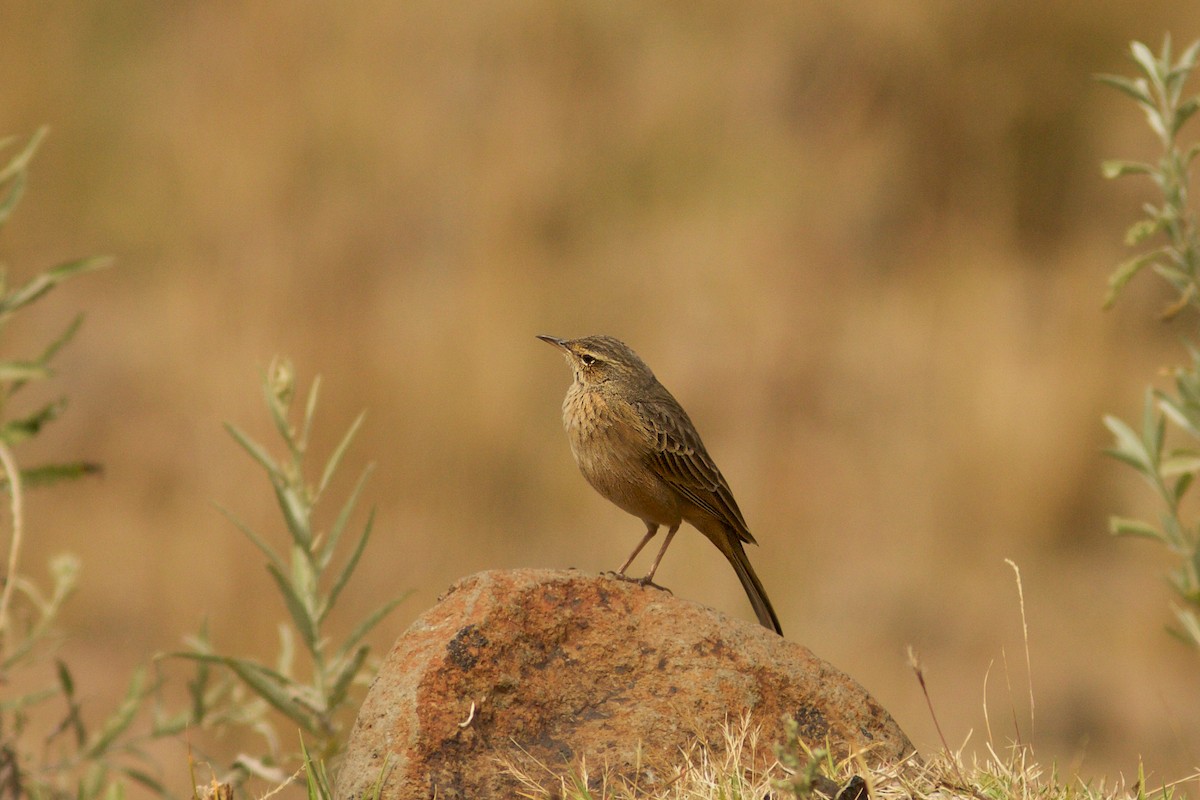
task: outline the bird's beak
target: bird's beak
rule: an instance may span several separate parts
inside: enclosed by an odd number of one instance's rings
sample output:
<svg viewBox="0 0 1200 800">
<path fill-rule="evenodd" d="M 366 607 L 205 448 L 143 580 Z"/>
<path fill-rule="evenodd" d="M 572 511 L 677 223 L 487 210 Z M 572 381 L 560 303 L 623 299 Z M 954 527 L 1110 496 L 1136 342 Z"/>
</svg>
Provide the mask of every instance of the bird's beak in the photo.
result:
<svg viewBox="0 0 1200 800">
<path fill-rule="evenodd" d="M 537 335 L 537 338 L 561 349 L 565 351 L 567 350 L 567 344 L 566 340 L 547 335 Z"/>
</svg>

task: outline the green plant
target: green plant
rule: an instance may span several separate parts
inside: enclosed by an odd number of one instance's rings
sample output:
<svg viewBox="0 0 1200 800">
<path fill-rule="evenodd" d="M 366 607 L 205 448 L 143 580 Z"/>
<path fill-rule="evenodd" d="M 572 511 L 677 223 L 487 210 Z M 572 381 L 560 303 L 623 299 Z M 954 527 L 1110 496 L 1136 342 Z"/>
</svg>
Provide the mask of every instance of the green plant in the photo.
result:
<svg viewBox="0 0 1200 800">
<path fill-rule="evenodd" d="M 277 462 L 268 451 L 234 426 L 226 425 L 230 433 L 267 473 L 289 538 L 285 552 L 226 510 L 221 510 L 267 558 L 267 569 L 284 602 L 292 626 L 280 625 L 280 652 L 271 667 L 256 660 L 217 654 L 204 634 L 191 640 L 191 650 L 173 655 L 194 660 L 203 669 L 209 665 L 225 666 L 254 695 L 255 706 L 205 702 L 202 692 L 193 691 L 200 719 L 241 707 L 246 712 L 238 724 L 250 724 L 265 735 L 272 751 L 262 758 L 240 756 L 235 765 L 242 775 L 251 774 L 278 782 L 286 779 L 285 770 L 335 756 L 343 743 L 351 717 L 350 687 L 364 679 L 369 648 L 363 639 L 405 596 L 391 598 L 363 619 L 337 644 L 323 629 L 328 617 L 354 572 L 367 545 L 374 522 L 373 509 L 344 557 L 338 549 L 371 468 L 365 469 L 327 532 L 317 531 L 313 514 L 362 422 L 360 414 L 329 457 L 315 484 L 305 478 L 305 460 L 320 384 L 317 378 L 310 386 L 298 429 L 288 421 L 296 391 L 294 369 L 285 359 L 273 362 L 264 379 L 264 396 L 276 430 L 286 446 L 287 456 Z M 303 753 L 281 754 L 276 736 L 264 714 L 264 703 L 298 726 L 309 743 Z M 294 665 L 298 638 L 308 659 L 307 677 L 300 678 Z"/>
<path fill-rule="evenodd" d="M 163 699 L 165 660 L 156 660 L 157 674 L 144 667 L 134 670 L 123 699 L 94 726 L 87 725 L 70 666 L 55 654 L 61 638 L 56 629 L 59 614 L 76 586 L 81 566 L 72 555 L 52 559 L 48 591 L 20 570 L 24 525 L 23 497 L 27 488 L 94 473 L 99 467 L 85 460 L 19 469 L 13 450 L 60 416 L 67 403 L 61 398 L 17 414 L 14 400 L 26 385 L 52 377 L 52 360 L 78 331 L 83 317 L 75 317 L 58 337 L 31 358 L 0 360 L 0 488 L 8 492 L 11 524 L 0 590 L 0 685 L 34 686 L 0 696 L 0 797 L 73 798 L 123 797 L 131 781 L 162 797 L 173 796 L 162 776 L 163 768 L 146 754 L 145 744 L 156 739 L 179 737 L 183 732 L 240 728 L 258 731 L 268 742 L 265 756 L 240 755 L 224 775 L 214 776 L 207 795 L 229 796 L 234 786 L 253 774 L 281 785 L 292 778 L 285 770 L 306 771 L 310 795 L 330 796 L 322 761 L 336 754 L 344 738 L 353 685 L 365 681 L 369 648 L 363 639 L 403 598 L 392 599 L 357 624 L 336 646 L 322 626 L 354 572 L 369 539 L 374 513 L 344 554 L 339 546 L 370 469 L 365 470 L 326 535 L 316 531 L 312 516 L 363 418 L 356 419 L 312 487 L 303 478 L 304 459 L 317 401 L 318 380 L 309 391 L 299 432 L 287 423 L 294 389 L 293 369 L 285 360 L 273 364 L 265 381 L 267 405 L 289 452 L 279 464 L 239 430 L 229 425 L 230 434 L 267 470 L 292 542 L 286 556 L 245 525 L 234 522 L 267 556 L 269 571 L 285 602 L 293 628 L 281 625 L 281 646 L 273 667 L 216 653 L 204 625 L 181 656 L 192 661 L 196 671 L 187 683 L 188 704 L 172 712 Z M 87 258 L 54 267 L 13 288 L 0 269 L 0 330 L 62 281 L 107 265 L 109 259 Z M 45 133 L 42 129 L 0 168 L 0 228 L 11 216 L 26 187 L 29 163 Z M 272 707 L 299 726 L 315 745 L 315 758 L 302 743 L 299 754 L 282 754 L 269 718 Z M 307 682 L 293 677 L 294 639 L 301 640 L 312 664 Z M 14 142 L 4 138 L 0 152 Z"/>
<path fill-rule="evenodd" d="M 60 611 L 76 586 L 81 564 L 70 554 L 51 559 L 49 591 L 21 571 L 21 558 L 25 533 L 24 498 L 25 489 L 97 472 L 96 464 L 81 461 L 20 468 L 15 453 L 17 446 L 39 434 L 67 408 L 62 397 L 24 412 L 12 412 L 24 387 L 53 377 L 52 360 L 79 330 L 83 317 L 77 316 L 41 352 L 28 359 L 0 359 L 0 475 L 9 499 L 10 523 L 6 561 L 0 597 L 0 685 L 16 683 L 38 687 L 0 699 L 0 793 L 13 796 L 91 798 L 109 794 L 124 780 L 133 780 L 160 794 L 164 789 L 145 763 L 141 747 L 147 739 L 166 734 L 156 723 L 145 733 L 131 736 L 131 727 L 141 706 L 156 688 L 143 669 L 134 673 L 123 701 L 94 728 L 85 724 L 71 669 L 57 654 L 59 640 L 55 628 Z M 10 287 L 6 271 L 0 271 L 0 332 L 22 312 L 65 280 L 109 265 L 108 258 L 84 258 L 47 269 L 19 286 Z M 10 219 L 27 185 L 29 163 L 46 133 L 42 128 L 0 168 L 0 227 Z M 51 719 L 48 732 L 33 743 L 35 721 Z M 0 149 L 7 149 L 15 140 L 0 140 Z"/>
<path fill-rule="evenodd" d="M 837 784 L 826 776 L 834 773 L 837 768 L 827 748 L 810 748 L 799 735 L 799 726 L 794 719 L 790 718 L 785 721 L 785 739 L 776 748 L 777 759 L 787 776 L 774 781 L 774 788 L 800 800 L 813 797 L 820 787 L 825 787 L 827 796 L 836 795 Z M 831 794 L 828 790 L 831 783 L 833 790 Z"/>
<path fill-rule="evenodd" d="M 1145 203 L 1145 216 L 1130 228 L 1125 239 L 1130 246 L 1158 243 L 1123 263 L 1110 278 L 1106 307 L 1111 306 L 1120 291 L 1137 273 L 1149 268 L 1169 284 L 1177 295 L 1164 311 L 1163 318 L 1173 318 L 1187 311 L 1191 325 L 1200 309 L 1200 248 L 1194 211 L 1189 204 L 1190 167 L 1200 150 L 1200 144 L 1180 145 L 1179 132 L 1200 107 L 1200 97 L 1184 95 L 1184 88 L 1200 57 L 1200 41 L 1191 45 L 1173 62 L 1169 37 L 1158 56 L 1140 41 L 1131 44 L 1131 53 L 1140 75 L 1134 78 L 1106 75 L 1098 79 L 1128 95 L 1141 107 L 1163 150 L 1158 162 L 1108 161 L 1102 168 L 1108 178 L 1139 174 L 1150 178 L 1162 196 L 1161 203 Z M 1200 468 L 1200 352 L 1194 344 L 1186 345 L 1190 362 L 1173 370 L 1174 392 L 1151 387 L 1146 390 L 1140 427 L 1135 428 L 1110 415 L 1103 420 L 1115 438 L 1109 454 L 1132 467 L 1151 486 L 1163 504 L 1156 522 L 1112 516 L 1109 527 L 1114 535 L 1144 537 L 1160 543 L 1178 559 L 1168 578 L 1180 604 L 1173 609 L 1180 627 L 1172 632 L 1200 650 L 1200 521 L 1187 515 L 1183 504 Z M 1168 422 L 1173 433 L 1187 440 L 1184 446 L 1167 446 Z"/>
</svg>

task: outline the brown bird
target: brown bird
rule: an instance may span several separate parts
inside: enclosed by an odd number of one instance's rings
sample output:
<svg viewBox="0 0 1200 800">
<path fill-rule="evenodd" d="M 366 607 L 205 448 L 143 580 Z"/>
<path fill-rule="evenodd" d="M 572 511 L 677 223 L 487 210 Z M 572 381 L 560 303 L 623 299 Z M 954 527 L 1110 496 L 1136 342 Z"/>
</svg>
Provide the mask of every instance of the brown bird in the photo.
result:
<svg viewBox="0 0 1200 800">
<path fill-rule="evenodd" d="M 662 525 L 668 527 L 667 535 L 642 584 L 650 583 L 671 541 L 684 519 L 698 529 L 730 560 L 748 596 L 760 623 L 782 635 L 780 623 L 761 583 L 747 557 L 742 543 L 755 543 L 727 483 L 706 450 L 687 413 L 641 359 L 627 345 L 608 335 L 566 340 L 540 334 L 541 339 L 561 349 L 575 376 L 563 403 L 563 421 L 575 460 L 584 477 L 599 493 L 625 511 L 645 521 L 647 532 L 617 574 L 621 576 Z"/>
</svg>

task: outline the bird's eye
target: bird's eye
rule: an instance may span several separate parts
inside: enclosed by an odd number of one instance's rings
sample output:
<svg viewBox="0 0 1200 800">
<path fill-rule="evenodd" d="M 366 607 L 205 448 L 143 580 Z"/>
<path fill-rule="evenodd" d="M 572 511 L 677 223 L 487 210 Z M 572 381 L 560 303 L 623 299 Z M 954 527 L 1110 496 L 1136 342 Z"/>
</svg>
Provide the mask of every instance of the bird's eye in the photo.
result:
<svg viewBox="0 0 1200 800">
<path fill-rule="evenodd" d="M 589 354 L 584 354 L 579 358 L 585 366 L 591 366 L 595 364 L 598 360 L 593 356 Z"/>
</svg>

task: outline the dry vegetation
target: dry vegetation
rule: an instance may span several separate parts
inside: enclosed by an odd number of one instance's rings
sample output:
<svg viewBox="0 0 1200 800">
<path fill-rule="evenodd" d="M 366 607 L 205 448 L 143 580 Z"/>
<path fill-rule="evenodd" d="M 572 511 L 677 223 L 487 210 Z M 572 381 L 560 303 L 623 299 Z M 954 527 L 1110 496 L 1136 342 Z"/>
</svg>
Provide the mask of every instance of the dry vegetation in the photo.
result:
<svg viewBox="0 0 1200 800">
<path fill-rule="evenodd" d="M 750 553 L 790 634 L 868 686 L 924 751 L 939 744 L 903 657 L 908 643 L 922 651 L 945 731 L 974 757 L 985 698 L 1024 713 L 1027 700 L 995 675 L 1024 677 L 1019 610 L 1005 557 L 1023 569 L 1037 707 L 1036 754 L 1069 775 L 1132 785 L 1141 757 L 1153 785 L 1192 774 L 1200 748 L 1196 656 L 1169 639 L 1163 553 L 1106 535 L 1107 515 L 1153 508 L 1139 484 L 1099 453 L 1109 443 L 1100 415 L 1135 416 L 1152 366 L 1177 360 L 1179 328 L 1149 322 L 1164 298 L 1153 284 L 1133 285 L 1123 305 L 1102 313 L 1105 276 L 1125 254 L 1120 235 L 1145 197 L 1136 182 L 1104 183 L 1100 159 L 1154 153 L 1135 112 L 1090 76 L 1125 71 L 1128 40 L 1195 39 L 1200 8 L 1161 0 L 1128 5 L 1081 2 L 650 4 L 512 2 L 457 5 L 419 2 L 261 6 L 122 2 L 18 3 L 0 19 L 1 135 L 51 127 L 20 212 L 0 237 L 0 260 L 34 269 L 85 254 L 112 253 L 119 267 L 62 289 L 61 309 L 7 342 L 44 341 L 80 307 L 89 317 L 59 366 L 70 411 L 32 455 L 101 461 L 104 478 L 28 498 L 30 572 L 64 549 L 83 559 L 67 654 L 81 661 L 80 691 L 103 704 L 152 651 L 173 649 L 204 613 L 223 652 L 264 650 L 284 613 L 253 550 L 211 506 L 219 501 L 262 530 L 275 524 L 268 486 L 220 429 L 226 419 L 266 439 L 254 385 L 277 352 L 326 378 L 321 449 L 364 407 L 368 416 L 353 458 L 379 463 L 365 501 L 378 504 L 373 552 L 343 600 L 346 624 L 407 587 L 417 591 L 376 637 L 384 644 L 454 579 L 480 569 L 538 565 L 613 569 L 640 531 L 578 480 L 557 425 L 564 374 L 533 334 L 613 333 L 634 344 L 687 406 L 728 476 L 761 546 Z M 737 581 L 701 536 L 680 536 L 658 577 L 677 593 L 748 615 Z"/>
<path fill-rule="evenodd" d="M 635 779 L 583 764 L 564 777 L 548 769 L 539 774 L 513 769 L 520 783 L 519 796 L 531 800 L 760 800 L 767 798 L 794 800 L 973 800 L 1161 800 L 1193 796 L 1200 787 L 1200 771 L 1164 784 L 1150 785 L 1140 768 L 1131 778 L 1087 781 L 1040 763 L 1028 746 L 1011 742 L 1001 747 L 989 741 L 976 756 L 965 757 L 963 751 L 944 750 L 896 764 L 872 764 L 869 754 L 859 752 L 838 760 L 822 749 L 813 750 L 794 738 L 771 746 L 777 758 L 762 767 L 764 745 L 744 719 L 729 722 L 724 741 L 691 747 L 669 764 L 644 764 Z"/>
</svg>

